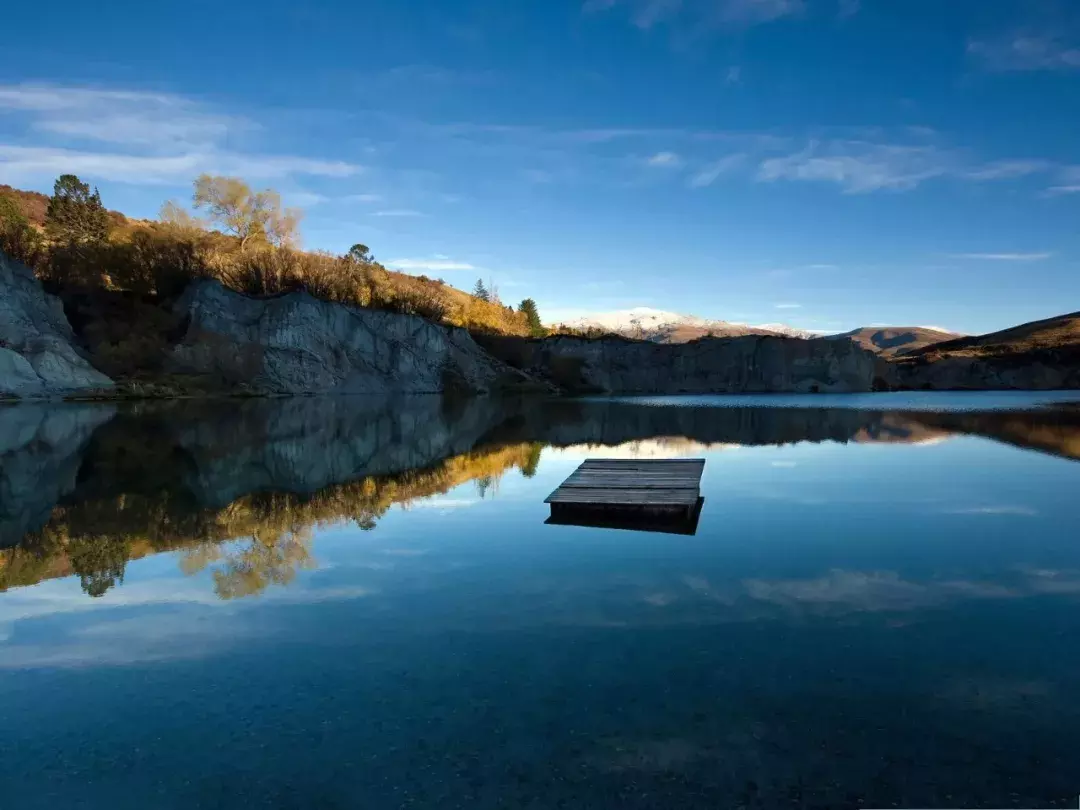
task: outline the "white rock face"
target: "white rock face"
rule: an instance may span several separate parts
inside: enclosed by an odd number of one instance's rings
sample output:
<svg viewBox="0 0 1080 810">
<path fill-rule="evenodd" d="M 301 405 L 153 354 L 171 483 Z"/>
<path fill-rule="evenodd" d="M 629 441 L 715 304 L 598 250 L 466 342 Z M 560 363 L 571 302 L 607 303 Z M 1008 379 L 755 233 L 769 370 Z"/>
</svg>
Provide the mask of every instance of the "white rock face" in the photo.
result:
<svg viewBox="0 0 1080 810">
<path fill-rule="evenodd" d="M 177 312 L 188 319 L 187 335 L 172 353 L 171 370 L 177 373 L 207 375 L 227 386 L 268 394 L 339 394 L 440 393 L 450 390 L 478 393 L 530 385 L 530 377 L 486 354 L 465 330 L 443 327 L 419 317 L 352 307 L 318 300 L 303 292 L 269 298 L 253 298 L 228 290 L 215 280 L 192 283 L 177 304 Z"/>
<path fill-rule="evenodd" d="M 57 396 L 78 391 L 112 388 L 114 382 L 94 368 L 74 349 L 72 331 L 59 300 L 46 294 L 30 269 L 0 253 L 0 395 L 24 398 Z"/>
</svg>

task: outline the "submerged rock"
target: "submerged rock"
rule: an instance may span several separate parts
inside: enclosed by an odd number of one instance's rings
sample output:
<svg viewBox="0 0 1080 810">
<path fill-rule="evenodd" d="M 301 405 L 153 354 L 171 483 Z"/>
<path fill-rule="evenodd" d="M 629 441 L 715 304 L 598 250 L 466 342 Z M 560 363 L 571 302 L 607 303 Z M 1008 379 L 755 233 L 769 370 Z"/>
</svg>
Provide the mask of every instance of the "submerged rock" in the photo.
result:
<svg viewBox="0 0 1080 810">
<path fill-rule="evenodd" d="M 255 298 L 231 291 L 217 282 L 204 280 L 192 284 L 177 303 L 177 313 L 188 320 L 187 331 L 180 344 L 172 350 L 170 365 L 172 372 L 210 376 L 226 387 L 241 387 L 258 393 L 285 394 L 340 393 L 344 394 L 439 393 L 450 391 L 481 393 L 530 385 L 531 378 L 486 354 L 465 330 L 440 326 L 420 317 L 359 308 L 320 300 L 301 292 L 269 298 Z"/>
<path fill-rule="evenodd" d="M 74 347 L 72 329 L 65 316 L 60 301 L 46 293 L 30 269 L 0 253 L 0 396 L 29 397 L 45 397 L 80 391 L 111 388 L 113 381 L 92 367 Z"/>
</svg>

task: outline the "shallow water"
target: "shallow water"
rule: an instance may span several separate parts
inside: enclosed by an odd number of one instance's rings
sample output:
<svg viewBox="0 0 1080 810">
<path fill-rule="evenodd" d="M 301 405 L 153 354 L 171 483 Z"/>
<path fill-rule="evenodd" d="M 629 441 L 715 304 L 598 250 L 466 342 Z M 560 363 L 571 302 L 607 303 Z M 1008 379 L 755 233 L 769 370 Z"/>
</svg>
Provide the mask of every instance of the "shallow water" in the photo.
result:
<svg viewBox="0 0 1080 810">
<path fill-rule="evenodd" d="M 772 397 L 766 402 L 700 397 L 506 403 L 316 399 L 132 407 L 57 405 L 0 409 L 0 804 L 19 808 L 372 807 L 1075 807 L 1080 785 L 1080 409 L 1049 406 L 1058 396 L 918 394 L 905 397 Z M 586 457 L 706 457 L 703 512 L 695 537 L 546 525 L 544 498 Z"/>
</svg>

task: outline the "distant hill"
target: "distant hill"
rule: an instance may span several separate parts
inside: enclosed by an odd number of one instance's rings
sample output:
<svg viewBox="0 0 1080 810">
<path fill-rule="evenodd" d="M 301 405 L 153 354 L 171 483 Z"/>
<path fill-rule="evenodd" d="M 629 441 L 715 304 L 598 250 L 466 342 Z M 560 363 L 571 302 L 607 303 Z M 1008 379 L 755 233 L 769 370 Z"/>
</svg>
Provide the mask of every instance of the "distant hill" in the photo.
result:
<svg viewBox="0 0 1080 810">
<path fill-rule="evenodd" d="M 747 335 L 770 335 L 802 338 L 811 337 L 810 333 L 781 324 L 754 325 L 707 319 L 644 307 L 627 310 L 601 313 L 555 324 L 555 330 L 592 334 L 613 334 L 625 337 L 667 344 L 684 343 L 706 337 L 735 337 Z"/>
<path fill-rule="evenodd" d="M 963 337 L 933 344 L 911 352 L 911 355 L 934 359 L 946 357 L 1005 357 L 1045 351 L 1080 351 L 1080 311 L 1024 324 L 1000 331 L 979 336 Z"/>
<path fill-rule="evenodd" d="M 964 337 L 962 334 L 929 327 L 862 327 L 851 331 L 835 335 L 829 335 L 829 339 L 850 339 L 863 348 L 889 358 L 915 351 L 931 345 Z"/>
</svg>

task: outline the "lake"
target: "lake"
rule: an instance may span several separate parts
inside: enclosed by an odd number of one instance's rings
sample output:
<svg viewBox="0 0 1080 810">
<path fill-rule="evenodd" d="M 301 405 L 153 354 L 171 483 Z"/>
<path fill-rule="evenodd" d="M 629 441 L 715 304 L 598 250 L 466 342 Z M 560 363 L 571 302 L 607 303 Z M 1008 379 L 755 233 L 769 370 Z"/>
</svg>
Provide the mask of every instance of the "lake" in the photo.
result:
<svg viewBox="0 0 1080 810">
<path fill-rule="evenodd" d="M 1076 807 L 1080 776 L 1080 397 L 1068 394 L 918 394 L 857 396 L 667 397 L 527 401 L 339 398 L 126 404 L 19 405 L 0 409 L 0 803 L 5 808 L 172 808 L 625 807 L 635 808 Z M 702 457 L 704 507 L 694 536 L 547 525 L 544 499 L 583 459 Z"/>
</svg>

